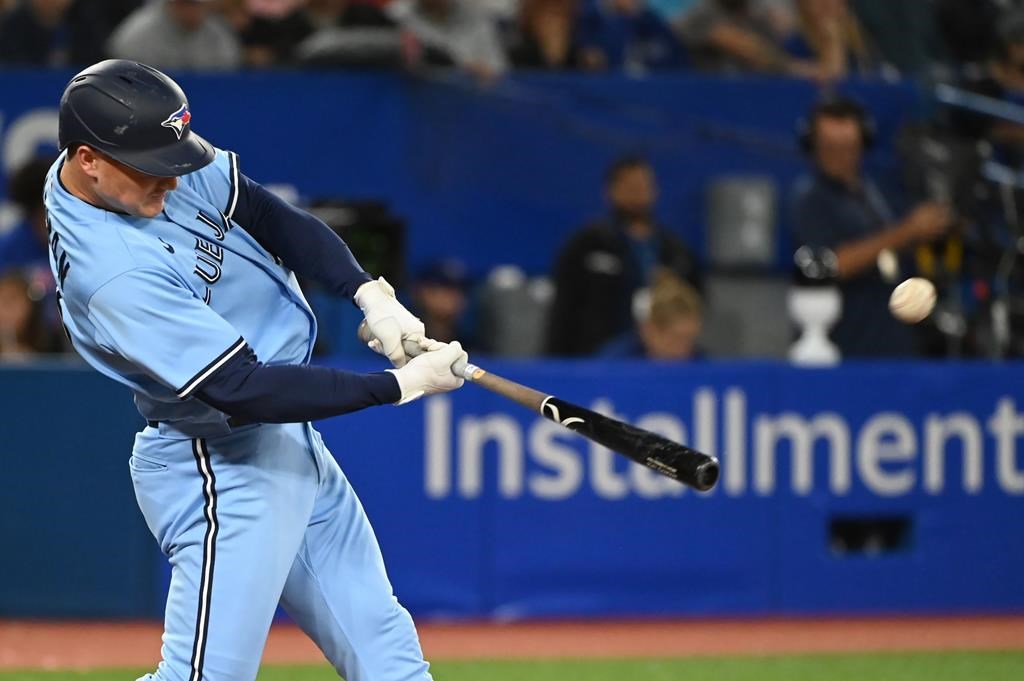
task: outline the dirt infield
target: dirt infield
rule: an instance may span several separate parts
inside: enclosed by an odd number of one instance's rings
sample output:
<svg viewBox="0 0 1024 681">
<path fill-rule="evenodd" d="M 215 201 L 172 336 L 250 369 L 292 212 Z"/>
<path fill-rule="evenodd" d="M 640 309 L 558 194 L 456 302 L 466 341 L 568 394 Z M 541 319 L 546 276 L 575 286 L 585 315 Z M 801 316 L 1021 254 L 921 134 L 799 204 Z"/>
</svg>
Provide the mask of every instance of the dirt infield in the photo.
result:
<svg viewBox="0 0 1024 681">
<path fill-rule="evenodd" d="M 961 618 L 920 618 L 819 620 L 815 619 L 717 620 L 710 621 L 574 622 L 501 624 L 426 624 L 419 627 L 425 652 L 430 659 L 610 657 L 658 657 L 878 651 L 1024 649 L 1024 617 L 965 617 Z M 128 666 L 148 667 L 158 660 L 161 628 L 155 623 L 61 623 L 0 620 L 0 668 L 75 669 Z M 322 661 L 321 655 L 307 638 L 292 625 L 273 628 L 264 658 L 271 663 L 314 663 Z"/>
</svg>

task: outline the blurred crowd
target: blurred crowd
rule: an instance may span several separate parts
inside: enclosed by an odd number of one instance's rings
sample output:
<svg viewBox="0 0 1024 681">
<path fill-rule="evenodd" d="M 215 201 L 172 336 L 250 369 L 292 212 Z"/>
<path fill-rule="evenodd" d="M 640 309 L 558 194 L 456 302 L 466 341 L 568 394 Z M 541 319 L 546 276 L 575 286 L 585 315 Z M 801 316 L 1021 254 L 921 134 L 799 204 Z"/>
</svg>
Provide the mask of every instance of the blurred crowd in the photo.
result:
<svg viewBox="0 0 1024 681">
<path fill-rule="evenodd" d="M 945 79 L 968 93 L 1013 105 L 1024 104 L 1024 7 L 1012 0 L 153 0 L 0 0 L 0 65 L 74 66 L 110 57 L 130 58 L 168 69 L 224 70 L 243 68 L 373 67 L 377 68 L 452 67 L 489 82 L 511 69 L 646 72 L 684 68 L 721 73 L 751 72 L 806 79 L 825 85 L 849 77 Z M 800 279 L 827 283 L 839 291 L 841 302 L 829 334 L 842 357 L 952 354 L 892 318 L 885 305 L 895 283 L 920 273 L 954 290 L 967 279 L 942 280 L 965 250 L 1014 249 L 1014 231 L 980 244 L 970 239 L 985 214 L 961 210 L 951 196 L 922 192 L 898 211 L 863 165 L 865 152 L 876 141 L 872 116 L 857 101 L 825 93 L 796 127 L 807 170 L 790 190 L 792 235 Z M 626 155 L 609 166 L 602 192 L 606 213 L 582 221 L 552 258 L 553 270 L 533 302 L 543 301 L 544 326 L 529 354 L 693 360 L 703 357 L 702 334 L 708 303 L 705 266 L 678 236 L 681 230 L 656 220 L 659 192 L 655 168 L 642 156 Z M 13 172 L 7 194 L 21 216 L 20 226 L 0 236 L 0 358 L 17 359 L 39 353 L 68 351 L 54 303 L 41 190 L 49 159 L 39 159 Z M 486 308 L 501 292 L 480 293 L 460 261 L 442 258 L 409 276 L 404 294 L 436 339 L 460 339 L 472 349 L 503 354 L 497 338 L 516 334 L 495 324 Z M 944 121 L 945 137 L 992 149 L 992 157 L 1016 173 L 1024 162 L 1024 115 L 1018 122 L 963 112 Z M 999 354 L 964 341 L 969 332 L 948 319 L 943 333 L 959 337 L 957 354 Z M 991 292 L 975 286 L 972 295 L 982 302 Z"/>
<path fill-rule="evenodd" d="M 1012 0 L 617 0 L 149 0 L 0 0 L 0 64 L 41 65 L 86 65 L 108 56 L 139 60 L 161 68 L 213 70 L 278 67 L 375 65 L 380 66 L 453 65 L 489 79 L 511 69 L 645 72 L 672 69 L 780 74 L 826 82 L 849 75 L 917 76 L 986 60 L 999 14 Z"/>
</svg>

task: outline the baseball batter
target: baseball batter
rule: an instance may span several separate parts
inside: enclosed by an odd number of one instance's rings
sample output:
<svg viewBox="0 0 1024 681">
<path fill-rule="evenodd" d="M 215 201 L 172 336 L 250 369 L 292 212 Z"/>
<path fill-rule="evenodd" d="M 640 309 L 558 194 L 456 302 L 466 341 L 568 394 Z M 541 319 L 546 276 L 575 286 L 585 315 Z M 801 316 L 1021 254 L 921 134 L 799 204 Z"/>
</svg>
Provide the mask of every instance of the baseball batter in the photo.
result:
<svg viewBox="0 0 1024 681">
<path fill-rule="evenodd" d="M 276 606 L 281 603 L 347 681 L 398 681 L 430 679 L 411 617 L 393 596 L 376 539 L 356 495 L 310 421 L 382 404 L 403 404 L 421 396 L 461 386 L 450 366 L 467 358 L 457 343 L 443 344 L 424 338 L 424 326 L 395 299 L 392 288 L 364 273 L 343 241 L 317 219 L 283 202 L 241 173 L 236 155 L 215 148 L 192 131 L 189 104 L 177 84 L 157 70 L 132 62 L 110 59 L 76 74 L 62 95 L 59 120 L 60 156 L 50 171 L 45 190 L 51 258 L 63 320 L 77 351 L 97 370 L 130 387 L 148 425 L 137 437 L 129 464 L 139 507 L 172 567 L 160 665 L 147 679 L 166 681 L 253 681 Z M 359 304 L 377 348 L 397 367 L 380 373 L 359 374 L 309 365 L 317 322 L 297 285 L 296 272 Z"/>
</svg>

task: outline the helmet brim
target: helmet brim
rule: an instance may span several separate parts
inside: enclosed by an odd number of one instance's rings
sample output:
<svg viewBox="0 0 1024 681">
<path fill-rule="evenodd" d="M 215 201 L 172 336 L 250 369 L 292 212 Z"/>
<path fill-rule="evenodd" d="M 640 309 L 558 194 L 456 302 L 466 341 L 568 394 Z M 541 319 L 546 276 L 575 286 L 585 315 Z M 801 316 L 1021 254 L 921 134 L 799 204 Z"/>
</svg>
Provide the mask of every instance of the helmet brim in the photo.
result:
<svg viewBox="0 0 1024 681">
<path fill-rule="evenodd" d="M 158 149 L 140 150 L 118 150 L 114 153 L 105 152 L 117 161 L 147 175 L 159 177 L 178 177 L 199 170 L 214 161 L 215 153 L 213 146 L 202 137 L 189 130 L 187 135 L 173 144 Z"/>
</svg>

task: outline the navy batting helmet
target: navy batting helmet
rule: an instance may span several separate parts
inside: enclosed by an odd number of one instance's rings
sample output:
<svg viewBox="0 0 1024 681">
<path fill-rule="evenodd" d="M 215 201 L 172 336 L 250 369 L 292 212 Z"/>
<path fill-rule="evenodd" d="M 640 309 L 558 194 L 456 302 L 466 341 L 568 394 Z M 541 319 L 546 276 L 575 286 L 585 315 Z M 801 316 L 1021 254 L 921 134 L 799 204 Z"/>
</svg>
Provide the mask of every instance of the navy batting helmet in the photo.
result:
<svg viewBox="0 0 1024 681">
<path fill-rule="evenodd" d="M 90 66 L 72 78 L 61 98 L 59 116 L 59 146 L 62 151 L 74 143 L 85 144 L 138 171 L 158 177 L 175 177 L 195 171 L 212 162 L 215 152 L 209 143 L 191 130 L 191 115 L 186 97 L 180 87 L 170 78 L 154 68 L 128 60 L 106 60 Z"/>
</svg>

